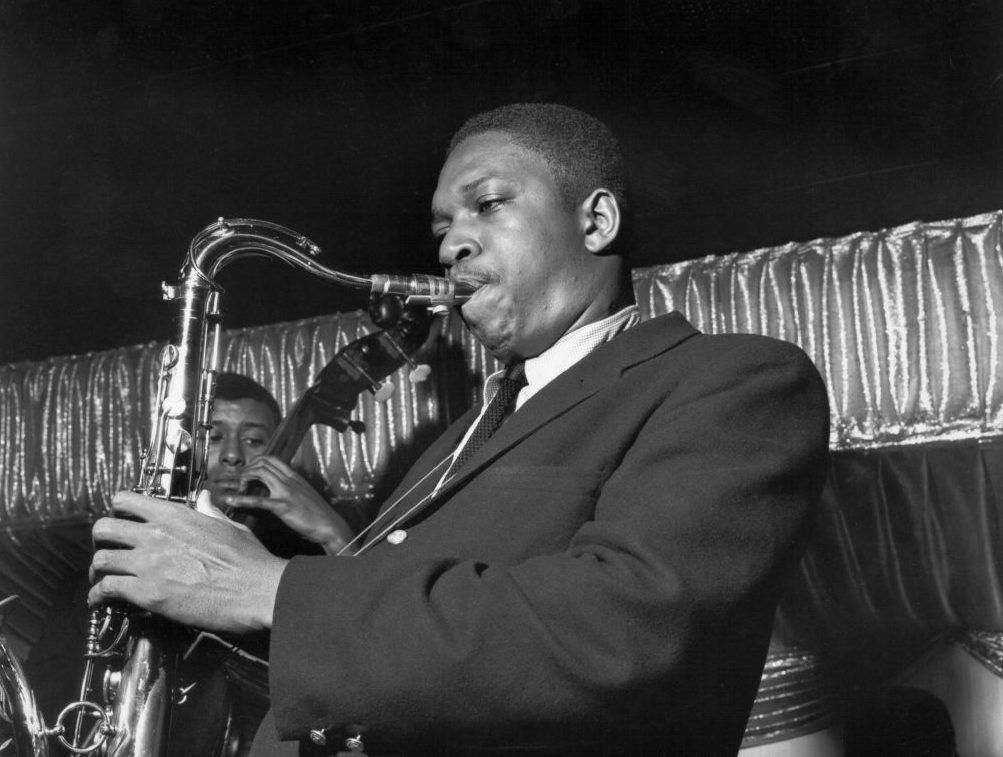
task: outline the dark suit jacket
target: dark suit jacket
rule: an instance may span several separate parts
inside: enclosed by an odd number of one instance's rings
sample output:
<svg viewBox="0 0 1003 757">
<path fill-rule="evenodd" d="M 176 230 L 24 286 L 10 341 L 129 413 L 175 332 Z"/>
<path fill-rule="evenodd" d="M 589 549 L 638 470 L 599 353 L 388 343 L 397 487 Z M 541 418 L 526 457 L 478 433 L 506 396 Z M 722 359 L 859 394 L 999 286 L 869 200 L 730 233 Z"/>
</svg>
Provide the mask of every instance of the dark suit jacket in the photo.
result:
<svg viewBox="0 0 1003 757">
<path fill-rule="evenodd" d="M 255 755 L 284 753 L 272 739 L 306 739 L 311 729 L 323 729 L 337 752 L 347 731 L 363 731 L 369 753 L 480 754 L 499 748 L 558 754 L 715 754 L 736 752 L 757 687 L 782 580 L 801 556 L 809 513 L 823 483 L 828 437 L 827 395 L 817 372 L 801 349 L 784 342 L 752 335 L 702 335 L 676 312 L 638 325 L 594 352 L 527 401 L 429 504 L 402 525 L 407 537 L 398 544 L 383 541 L 359 558 L 294 558 L 283 575 L 275 607 L 270 676 L 273 715 L 259 732 Z M 453 449 L 473 417 L 468 415 L 445 432 L 408 474 L 397 492 L 404 492 Z"/>
</svg>

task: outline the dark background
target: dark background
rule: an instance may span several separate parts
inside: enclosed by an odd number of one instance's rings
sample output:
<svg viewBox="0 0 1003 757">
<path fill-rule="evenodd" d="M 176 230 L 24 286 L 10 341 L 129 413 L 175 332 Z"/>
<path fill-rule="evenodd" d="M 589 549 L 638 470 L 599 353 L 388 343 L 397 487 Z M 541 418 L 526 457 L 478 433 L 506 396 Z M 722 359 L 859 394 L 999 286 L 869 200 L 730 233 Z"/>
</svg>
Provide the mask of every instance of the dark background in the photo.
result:
<svg viewBox="0 0 1003 757">
<path fill-rule="evenodd" d="M 2 0 L 0 18 L 0 364 L 167 338 L 170 313 L 159 300 L 159 281 L 174 279 L 191 237 L 218 216 L 263 218 L 289 226 L 322 245 L 326 265 L 358 273 L 436 271 L 428 227 L 428 203 L 448 136 L 467 115 L 505 102 L 542 99 L 580 106 L 607 120 L 623 137 L 635 179 L 641 233 L 633 264 L 648 265 L 925 220 L 957 217 L 1003 207 L 1003 4 L 995 0 L 704 0 L 607 2 L 522 0 L 273 3 L 148 0 L 89 2 Z M 252 262 L 225 271 L 227 326 L 247 326 L 361 307 L 363 295 L 314 282 L 273 262 Z"/>
</svg>

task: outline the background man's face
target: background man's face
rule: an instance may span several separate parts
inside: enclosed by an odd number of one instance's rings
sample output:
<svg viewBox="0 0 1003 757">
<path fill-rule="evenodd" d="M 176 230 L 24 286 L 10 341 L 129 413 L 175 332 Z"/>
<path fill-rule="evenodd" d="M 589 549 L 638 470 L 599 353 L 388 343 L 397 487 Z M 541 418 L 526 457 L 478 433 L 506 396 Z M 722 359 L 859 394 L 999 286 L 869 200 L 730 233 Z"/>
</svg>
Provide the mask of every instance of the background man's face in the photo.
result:
<svg viewBox="0 0 1003 757">
<path fill-rule="evenodd" d="M 490 132 L 470 137 L 451 152 L 442 169 L 432 203 L 432 233 L 440 240 L 439 257 L 451 278 L 480 285 L 480 289 L 461 309 L 462 317 L 475 336 L 503 361 L 532 357 L 546 349 L 578 321 L 592 297 L 587 285 L 590 254 L 585 249 L 577 213 L 565 206 L 546 161 L 536 153 L 513 144 L 505 133 Z"/>
<path fill-rule="evenodd" d="M 256 400 L 244 398 L 237 400 L 216 400 L 214 404 L 209 435 L 208 465 L 206 479 L 206 485 L 217 505 L 222 495 L 237 492 L 239 485 L 239 476 L 245 465 L 260 454 L 276 429 L 277 421 L 268 406 Z"/>
</svg>

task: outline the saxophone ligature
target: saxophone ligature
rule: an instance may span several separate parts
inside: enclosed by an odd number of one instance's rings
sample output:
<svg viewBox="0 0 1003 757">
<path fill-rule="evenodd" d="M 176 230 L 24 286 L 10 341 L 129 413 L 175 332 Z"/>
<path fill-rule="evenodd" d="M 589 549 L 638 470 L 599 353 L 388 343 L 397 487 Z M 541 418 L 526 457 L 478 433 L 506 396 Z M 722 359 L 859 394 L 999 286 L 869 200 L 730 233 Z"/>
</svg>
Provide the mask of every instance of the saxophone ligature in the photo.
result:
<svg viewBox="0 0 1003 757">
<path fill-rule="evenodd" d="M 274 258 L 332 284 L 399 296 L 410 304 L 426 305 L 437 313 L 468 300 L 476 288 L 433 275 L 353 275 L 323 266 L 316 259 L 321 249 L 306 237 L 280 225 L 260 220 L 220 218 L 193 238 L 176 284 L 163 284 L 163 297 L 175 307 L 174 338 L 162 348 L 149 447 L 141 455 L 140 472 L 133 490 L 155 498 L 194 505 L 207 465 L 207 436 L 218 369 L 222 290 L 216 282 L 219 272 L 238 259 L 254 256 Z M 20 665 L 0 635 L 0 713 L 10 724 L 11 735 L 0 747 L 0 755 L 47 757 L 51 738 L 71 752 L 106 757 L 177 757 L 190 751 L 172 748 L 171 727 L 172 710 L 185 699 L 185 688 L 179 684 L 178 669 L 191 629 L 183 629 L 138 608 L 108 605 L 93 610 L 86 630 L 85 669 L 78 700 L 62 709 L 53 727 L 45 726 Z M 99 686 L 94 685 L 99 666 L 104 672 Z M 208 745 L 196 755 L 215 753 Z"/>
</svg>

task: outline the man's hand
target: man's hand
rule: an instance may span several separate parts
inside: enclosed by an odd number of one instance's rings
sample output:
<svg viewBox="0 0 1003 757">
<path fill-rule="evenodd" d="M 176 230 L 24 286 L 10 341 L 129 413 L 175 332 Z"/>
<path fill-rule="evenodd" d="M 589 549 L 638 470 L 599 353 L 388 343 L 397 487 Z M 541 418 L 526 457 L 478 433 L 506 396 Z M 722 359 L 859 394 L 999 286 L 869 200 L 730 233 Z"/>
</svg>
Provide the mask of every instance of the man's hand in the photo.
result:
<svg viewBox="0 0 1003 757">
<path fill-rule="evenodd" d="M 207 516 L 181 504 L 121 491 L 111 500 L 114 514 L 132 519 L 107 517 L 99 519 L 92 528 L 96 549 L 90 571 L 93 585 L 87 598 L 90 604 L 121 600 L 188 626 L 217 631 L 245 632 L 271 627 L 273 608 L 279 582 L 287 561 L 270 554 L 252 534 L 230 522 Z"/>
<path fill-rule="evenodd" d="M 331 506 L 308 482 L 288 465 L 276 457 L 262 456 L 251 461 L 241 473 L 241 488 L 246 487 L 249 482 L 258 481 L 268 488 L 270 496 L 227 495 L 216 505 L 244 509 L 262 509 L 272 513 L 303 538 L 322 546 L 326 553 L 335 554 L 351 540 L 352 532 L 345 520 L 334 511 Z"/>
</svg>

